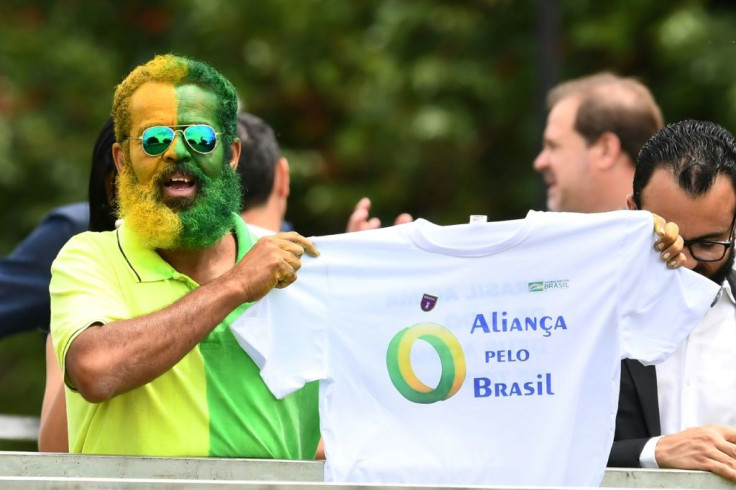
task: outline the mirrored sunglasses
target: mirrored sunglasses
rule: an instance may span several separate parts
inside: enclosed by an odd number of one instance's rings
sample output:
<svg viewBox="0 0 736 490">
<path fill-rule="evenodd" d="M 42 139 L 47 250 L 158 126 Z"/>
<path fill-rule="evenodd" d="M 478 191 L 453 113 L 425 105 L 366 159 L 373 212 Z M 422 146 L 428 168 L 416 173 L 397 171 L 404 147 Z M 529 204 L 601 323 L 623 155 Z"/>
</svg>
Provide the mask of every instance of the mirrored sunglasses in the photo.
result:
<svg viewBox="0 0 736 490">
<path fill-rule="evenodd" d="M 132 139 L 140 140 L 143 149 L 146 154 L 150 156 L 158 156 L 166 152 L 172 143 L 177 132 L 181 132 L 186 143 L 193 151 L 202 154 L 209 154 L 217 147 L 217 135 L 222 134 L 216 132 L 210 125 L 198 124 L 197 125 L 179 126 L 170 127 L 164 126 L 153 126 L 145 129 L 140 137 L 132 137 Z"/>
</svg>

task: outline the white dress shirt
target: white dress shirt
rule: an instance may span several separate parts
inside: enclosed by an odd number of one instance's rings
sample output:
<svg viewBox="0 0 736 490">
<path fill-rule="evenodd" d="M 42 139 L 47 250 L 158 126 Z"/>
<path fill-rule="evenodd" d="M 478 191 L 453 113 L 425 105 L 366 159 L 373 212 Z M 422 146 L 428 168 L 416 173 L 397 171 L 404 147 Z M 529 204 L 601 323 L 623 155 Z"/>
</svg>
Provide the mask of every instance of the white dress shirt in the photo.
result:
<svg viewBox="0 0 736 490">
<path fill-rule="evenodd" d="M 671 357 L 656 366 L 659 409 L 662 434 L 666 435 L 709 424 L 736 425 L 736 373 L 733 368 L 736 357 L 736 301 L 728 283 L 724 281 L 715 304 Z M 652 438 L 645 446 L 639 458 L 643 468 L 657 468 L 654 452 L 658 438 Z"/>
</svg>

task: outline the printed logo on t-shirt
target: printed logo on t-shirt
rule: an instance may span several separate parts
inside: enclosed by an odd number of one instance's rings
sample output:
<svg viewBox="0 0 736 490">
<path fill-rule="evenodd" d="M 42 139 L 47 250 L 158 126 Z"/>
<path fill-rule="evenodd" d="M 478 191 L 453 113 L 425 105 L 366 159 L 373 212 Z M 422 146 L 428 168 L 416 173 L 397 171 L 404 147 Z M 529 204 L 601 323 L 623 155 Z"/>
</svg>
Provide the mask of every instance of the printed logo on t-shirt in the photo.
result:
<svg viewBox="0 0 736 490">
<path fill-rule="evenodd" d="M 439 297 L 425 293 L 421 300 L 420 306 L 423 311 L 428 312 L 432 310 L 435 306 Z"/>
<path fill-rule="evenodd" d="M 403 329 L 396 334 L 390 342 L 387 350 L 386 359 L 389 376 L 393 384 L 402 396 L 413 403 L 429 404 L 448 399 L 457 393 L 465 380 L 466 372 L 466 365 L 465 356 L 459 341 L 451 331 L 440 325 L 433 323 L 420 323 Z M 412 367 L 410 355 L 413 344 L 418 339 L 423 340 L 431 345 L 439 357 L 441 365 L 441 372 L 439 382 L 435 388 L 428 386 L 418 378 Z"/>
<path fill-rule="evenodd" d="M 569 288 L 569 279 L 561 279 L 563 280 L 540 281 L 534 281 L 528 283 L 528 292 L 542 292 L 551 289 L 563 289 Z"/>
</svg>

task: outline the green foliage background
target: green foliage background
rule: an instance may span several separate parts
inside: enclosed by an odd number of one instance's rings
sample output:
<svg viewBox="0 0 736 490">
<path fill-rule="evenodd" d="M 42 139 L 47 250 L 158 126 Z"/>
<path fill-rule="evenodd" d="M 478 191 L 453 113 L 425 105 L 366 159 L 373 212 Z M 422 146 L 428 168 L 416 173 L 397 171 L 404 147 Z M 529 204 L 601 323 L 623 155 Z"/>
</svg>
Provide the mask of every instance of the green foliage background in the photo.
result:
<svg viewBox="0 0 736 490">
<path fill-rule="evenodd" d="M 355 202 L 364 195 L 372 197 L 375 213 L 386 223 L 403 210 L 442 224 L 465 222 L 469 214 L 487 214 L 492 220 L 521 218 L 529 208 L 543 208 L 543 189 L 530 164 L 539 149 L 544 115 L 542 56 L 550 52 L 560 80 L 604 69 L 638 77 L 651 87 L 669 122 L 687 118 L 711 119 L 736 132 L 736 6 L 727 1 L 687 0 L 622 0 L 607 2 L 588 0 L 429 0 L 417 1 L 395 0 L 161 0 L 110 2 L 99 0 L 3 0 L 0 4 L 0 233 L 0 254 L 6 254 L 56 205 L 85 199 L 92 144 L 109 111 L 113 88 L 132 67 L 159 53 L 174 52 L 206 60 L 235 82 L 245 109 L 261 116 L 275 128 L 292 170 L 292 194 L 287 218 L 305 235 L 340 233 Z M 42 382 L 42 343 L 32 334 L 27 341 L 0 339 L 0 413 L 38 413 Z M 559 40 L 551 46 L 538 38 L 540 9 L 553 10 L 559 8 Z M 28 364 L 27 356 L 38 357 L 37 366 Z"/>
</svg>

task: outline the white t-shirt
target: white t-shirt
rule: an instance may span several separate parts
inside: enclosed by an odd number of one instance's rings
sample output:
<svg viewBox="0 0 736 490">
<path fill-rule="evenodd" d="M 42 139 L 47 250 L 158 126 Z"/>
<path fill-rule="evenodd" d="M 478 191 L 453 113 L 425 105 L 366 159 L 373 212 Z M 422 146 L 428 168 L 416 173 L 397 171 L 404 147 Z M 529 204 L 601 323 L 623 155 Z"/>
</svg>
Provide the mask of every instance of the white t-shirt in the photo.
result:
<svg viewBox="0 0 736 490">
<path fill-rule="evenodd" d="M 251 224 L 247 224 L 248 230 L 253 233 L 256 237 L 260 238 L 265 236 L 272 235 L 276 233 L 275 231 Z"/>
<path fill-rule="evenodd" d="M 287 288 L 273 291 L 244 314 L 231 326 L 238 340 L 260 366 L 262 377 L 278 398 L 313 380 L 320 380 L 321 428 L 326 450 L 325 481 L 415 484 L 589 486 L 600 484 L 612 441 L 619 388 L 620 358 L 630 357 L 653 363 L 665 359 L 703 315 L 717 293 L 717 285 L 688 270 L 668 270 L 654 249 L 653 219 L 648 212 L 619 211 L 601 214 L 531 213 L 523 220 L 441 227 L 425 221 L 371 231 L 314 238 L 321 255 L 317 259 L 304 258 L 297 282 Z"/>
</svg>

